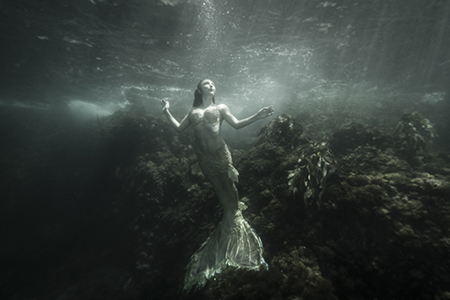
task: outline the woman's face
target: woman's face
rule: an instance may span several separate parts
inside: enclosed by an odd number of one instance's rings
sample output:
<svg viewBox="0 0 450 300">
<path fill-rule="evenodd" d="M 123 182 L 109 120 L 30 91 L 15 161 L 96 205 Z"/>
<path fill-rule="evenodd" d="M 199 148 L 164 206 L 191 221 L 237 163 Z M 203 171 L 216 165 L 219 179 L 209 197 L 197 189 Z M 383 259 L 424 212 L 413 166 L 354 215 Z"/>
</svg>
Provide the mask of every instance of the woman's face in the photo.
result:
<svg viewBox="0 0 450 300">
<path fill-rule="evenodd" d="M 215 91 L 216 89 L 214 84 L 211 80 L 207 79 L 204 79 L 200 84 L 200 89 L 202 96 L 210 95 L 214 96 L 215 95 Z"/>
</svg>

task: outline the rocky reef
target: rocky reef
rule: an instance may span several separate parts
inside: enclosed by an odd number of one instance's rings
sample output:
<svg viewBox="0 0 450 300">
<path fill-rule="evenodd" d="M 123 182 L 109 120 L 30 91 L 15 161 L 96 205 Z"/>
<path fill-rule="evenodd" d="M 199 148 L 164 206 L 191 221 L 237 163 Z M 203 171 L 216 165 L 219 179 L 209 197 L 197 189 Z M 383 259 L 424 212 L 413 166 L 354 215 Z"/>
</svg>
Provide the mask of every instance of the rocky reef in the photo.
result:
<svg viewBox="0 0 450 300">
<path fill-rule="evenodd" d="M 450 203 L 450 153 L 429 147 L 435 134 L 430 122 L 417 113 L 402 116 L 393 134 L 359 123 L 349 123 L 334 131 L 328 140 L 318 141 L 308 135 L 294 117 L 284 114 L 274 117 L 261 131 L 255 144 L 248 149 L 231 150 L 235 165 L 241 174 L 238 189 L 245 205 L 244 216 L 259 234 L 263 242 L 269 269 L 257 272 L 231 268 L 224 271 L 202 289 L 184 295 L 181 290 L 185 269 L 190 257 L 221 220 L 221 209 L 209 184 L 195 167 L 196 157 L 191 145 L 193 136 L 189 132 L 179 135 L 162 119 L 151 115 L 142 110 L 122 112 L 97 120 L 89 129 L 90 143 L 95 140 L 94 164 L 97 175 L 86 179 L 103 191 L 102 200 L 86 222 L 86 237 L 77 236 L 75 245 L 65 247 L 65 258 L 46 269 L 44 277 L 37 281 L 41 286 L 41 299 L 208 299 L 450 299 Z M 17 292 L 14 299 L 29 299 Z"/>
<path fill-rule="evenodd" d="M 272 267 L 266 276 L 256 274 L 254 279 L 229 288 L 214 281 L 207 290 L 218 299 L 405 299 L 447 299 L 450 295 L 446 286 L 449 281 L 449 246 L 448 242 L 450 185 L 449 181 L 448 154 L 431 154 L 423 142 L 419 148 L 417 141 L 429 141 L 431 129 L 428 122 L 417 114 L 403 116 L 399 123 L 401 129 L 406 119 L 409 127 L 421 125 L 422 134 L 416 130 L 406 130 L 399 139 L 399 132 L 391 136 L 372 127 L 359 124 L 351 124 L 344 126 L 333 134 L 328 145 L 303 138 L 296 126 L 285 127 L 288 132 L 281 133 L 279 128 L 293 120 L 287 116 L 278 116 L 264 129 L 258 144 L 238 160 L 238 167 L 241 173 L 241 188 L 249 207 L 246 216 L 260 234 L 266 245 L 266 252 Z M 272 132 L 279 133 L 283 136 L 298 136 L 299 143 L 293 143 L 291 139 L 270 140 L 266 138 Z M 296 197 L 292 189 L 293 182 L 286 179 L 300 177 L 297 183 L 303 190 L 303 196 Z M 231 272 L 226 275 L 232 283 L 237 281 Z M 312 186 L 321 191 L 306 195 Z M 421 120 L 415 124 L 410 121 L 410 117 Z M 307 164 L 301 166 L 301 160 L 308 160 Z M 407 156 L 404 149 L 410 149 Z M 315 200 L 317 205 L 309 205 Z"/>
<path fill-rule="evenodd" d="M 269 264 L 269 271 L 253 272 L 229 268 L 220 274 L 203 289 L 181 297 L 194 299 L 449 299 L 450 293 L 446 285 L 449 281 L 450 214 L 450 174 L 448 153 L 433 153 L 428 147 L 434 133 L 431 124 L 416 113 L 405 115 L 392 135 L 367 125 L 351 123 L 334 132 L 328 142 L 316 142 L 303 133 L 302 126 L 287 114 L 278 116 L 262 129 L 255 145 L 247 151 L 233 151 L 235 164 L 240 172 L 240 182 L 238 186 L 242 200 L 247 207 L 243 214 L 260 235 L 265 246 L 265 257 Z M 122 179 L 123 190 L 119 198 L 133 199 L 137 210 L 132 227 L 139 237 L 139 258 L 135 267 L 140 271 L 140 284 L 153 293 L 145 294 L 148 299 L 177 299 L 188 258 L 215 227 L 220 218 L 221 211 L 208 183 L 193 168 L 196 158 L 189 144 L 189 137 L 176 136 L 165 124 L 153 119 L 154 134 L 151 143 L 159 148 L 136 157 Z"/>
</svg>

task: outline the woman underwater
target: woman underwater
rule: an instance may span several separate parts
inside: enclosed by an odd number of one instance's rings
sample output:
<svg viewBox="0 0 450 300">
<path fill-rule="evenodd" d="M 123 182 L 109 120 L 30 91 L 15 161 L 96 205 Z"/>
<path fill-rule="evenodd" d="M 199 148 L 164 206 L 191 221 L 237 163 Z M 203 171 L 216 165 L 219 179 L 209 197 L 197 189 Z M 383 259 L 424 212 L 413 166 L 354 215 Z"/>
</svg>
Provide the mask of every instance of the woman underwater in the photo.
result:
<svg viewBox="0 0 450 300">
<path fill-rule="evenodd" d="M 170 106 L 168 100 L 162 100 L 163 110 L 166 116 L 177 132 L 182 132 L 193 124 L 195 139 L 195 147 L 198 158 L 198 162 L 202 172 L 211 184 L 224 210 L 224 215 L 218 226 L 196 253 L 192 256 L 187 268 L 184 285 L 184 290 L 188 291 L 195 286 L 200 287 L 206 284 L 207 280 L 229 266 L 257 270 L 267 266 L 262 255 L 263 251 L 263 246 L 259 237 L 243 217 L 239 205 L 239 198 L 237 189 L 234 183 L 238 181 L 238 173 L 232 164 L 231 155 L 221 134 L 221 127 L 223 119 L 235 129 L 244 127 L 256 121 L 267 117 L 273 114 L 274 110 L 272 106 L 262 108 L 255 114 L 247 118 L 239 120 L 232 114 L 227 106 L 223 104 L 215 104 L 215 93 L 216 89 L 214 83 L 208 79 L 200 81 L 194 93 L 194 100 L 193 107 L 180 123 L 173 117 L 169 111 Z"/>
</svg>

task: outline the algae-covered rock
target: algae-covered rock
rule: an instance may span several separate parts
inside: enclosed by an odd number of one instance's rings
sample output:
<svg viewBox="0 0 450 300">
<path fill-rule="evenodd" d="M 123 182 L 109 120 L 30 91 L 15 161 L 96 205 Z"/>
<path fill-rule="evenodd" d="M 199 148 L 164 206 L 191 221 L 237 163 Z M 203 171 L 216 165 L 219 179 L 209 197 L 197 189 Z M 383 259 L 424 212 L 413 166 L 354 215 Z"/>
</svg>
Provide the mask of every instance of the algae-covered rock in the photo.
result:
<svg viewBox="0 0 450 300">
<path fill-rule="evenodd" d="M 287 252 L 283 252 L 273 258 L 269 271 L 252 272 L 236 269 L 229 269 L 224 272 L 213 282 L 207 286 L 205 294 L 209 299 L 287 299 L 332 300 L 337 299 L 334 293 L 334 289 L 332 283 L 323 277 L 321 273 L 320 268 L 317 264 L 317 260 L 306 247 L 296 247 Z"/>
<path fill-rule="evenodd" d="M 396 149 L 410 160 L 412 160 L 420 155 L 424 155 L 427 147 L 431 141 L 436 135 L 434 128 L 430 121 L 418 113 L 416 112 L 404 114 L 399 122 L 398 121 L 397 127 L 394 133 L 395 145 Z"/>
<path fill-rule="evenodd" d="M 327 182 L 323 194 L 323 201 L 329 204 L 319 211 L 311 210 L 286 191 L 289 187 L 281 178 L 296 168 L 298 161 L 315 144 L 302 136 L 298 145 L 294 147 L 282 140 L 277 140 L 278 144 L 267 138 L 261 138 L 258 145 L 240 158 L 238 168 L 243 175 L 240 181 L 249 200 L 247 213 L 250 221 L 261 234 L 269 257 L 269 268 L 277 269 L 280 264 L 286 268 L 282 274 L 293 274 L 304 257 L 290 257 L 290 263 L 285 264 L 287 247 L 307 247 L 313 251 L 321 274 L 334 290 L 333 295 L 343 299 L 351 298 L 372 299 L 395 299 L 407 295 L 413 299 L 445 294 L 445 286 L 449 276 L 444 270 L 450 267 L 449 257 L 446 253 L 448 232 L 441 228 L 450 228 L 450 208 L 447 202 L 449 189 L 447 176 L 416 171 L 409 163 L 406 157 L 394 147 L 392 136 L 369 126 L 354 124 L 336 131 L 329 145 L 339 154 L 335 159 L 338 170 Z M 445 154 L 436 158 L 428 153 L 430 158 L 429 165 L 438 158 L 443 164 L 439 169 L 441 173 L 445 173 Z M 289 282 L 302 282 L 298 277 L 286 275 Z M 254 163 L 262 160 L 267 163 L 258 165 Z"/>
<path fill-rule="evenodd" d="M 392 147 L 393 143 L 393 139 L 391 135 L 383 132 L 374 127 L 358 123 L 352 123 L 342 126 L 341 128 L 333 133 L 329 141 L 330 147 L 336 155 L 343 155 L 347 154 L 360 146 L 369 146 L 383 151 Z"/>
<path fill-rule="evenodd" d="M 296 122 L 291 116 L 284 114 L 278 116 L 273 119 L 261 130 L 257 144 L 267 142 L 288 147 L 295 147 L 301 143 L 301 135 L 303 130 L 300 124 Z"/>
</svg>

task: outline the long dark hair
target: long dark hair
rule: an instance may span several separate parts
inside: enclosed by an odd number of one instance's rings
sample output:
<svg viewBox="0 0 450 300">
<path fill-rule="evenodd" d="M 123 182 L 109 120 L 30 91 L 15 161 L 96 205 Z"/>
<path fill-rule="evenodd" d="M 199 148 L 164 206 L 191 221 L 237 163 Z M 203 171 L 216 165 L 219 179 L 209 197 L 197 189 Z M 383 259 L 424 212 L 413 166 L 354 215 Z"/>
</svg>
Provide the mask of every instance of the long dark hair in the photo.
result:
<svg viewBox="0 0 450 300">
<path fill-rule="evenodd" d="M 194 93 L 194 98 L 193 107 L 197 107 L 202 105 L 203 101 L 201 92 L 201 83 L 207 79 L 202 79 L 198 84 L 196 89 Z M 215 104 L 215 97 L 213 96 L 212 102 Z"/>
</svg>

